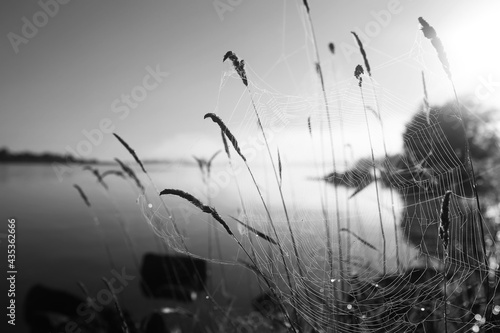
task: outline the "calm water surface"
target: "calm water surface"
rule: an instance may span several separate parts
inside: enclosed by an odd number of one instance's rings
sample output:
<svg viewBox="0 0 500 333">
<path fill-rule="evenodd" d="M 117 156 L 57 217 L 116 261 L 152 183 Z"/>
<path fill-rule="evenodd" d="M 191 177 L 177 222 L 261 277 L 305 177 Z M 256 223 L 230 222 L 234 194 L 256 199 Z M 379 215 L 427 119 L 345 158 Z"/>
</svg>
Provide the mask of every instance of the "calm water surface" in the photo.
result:
<svg viewBox="0 0 500 333">
<path fill-rule="evenodd" d="M 83 282 L 92 295 L 103 288 L 101 277 L 112 278 L 111 269 L 103 244 L 107 242 L 115 266 L 136 277 L 119 295 L 120 302 L 138 322 L 153 310 L 166 306 L 177 305 L 169 301 L 147 299 L 140 289 L 140 278 L 132 251 L 127 245 L 124 229 L 130 236 L 139 259 L 146 253 L 174 254 L 173 250 L 165 250 L 159 244 L 141 211 L 146 203 L 138 199 L 138 193 L 130 183 L 112 175 L 106 179 L 110 191 L 103 190 L 91 173 L 77 166 L 60 182 L 50 165 L 24 165 L 8 164 L 0 166 L 0 205 L 3 218 L 13 217 L 17 220 L 16 261 L 18 271 L 16 299 L 18 306 L 18 325 L 22 326 L 23 316 L 22 307 L 29 288 L 36 283 L 82 296 L 76 282 Z M 200 172 L 196 165 L 156 164 L 147 167 L 158 189 L 177 188 L 193 193 L 206 203 L 210 200 L 246 246 L 250 244 L 247 237 L 240 235 L 245 232 L 228 215 L 242 218 L 237 185 L 241 191 L 247 213 L 253 225 L 264 231 L 269 231 L 265 212 L 257 192 L 245 169 L 237 169 L 237 182 L 230 176 L 229 169 L 223 164 L 213 166 L 212 181 L 208 187 L 202 183 Z M 310 178 L 317 176 L 316 168 L 303 166 L 284 167 L 282 187 L 292 226 L 296 236 L 299 250 L 305 257 L 304 262 L 311 274 L 318 270 L 317 250 L 324 251 L 325 226 L 322 212 L 321 193 L 327 193 L 330 220 L 336 221 L 334 189 Z M 197 256 L 207 258 L 209 254 L 219 260 L 233 262 L 238 258 L 244 258 L 232 240 L 219 225 L 214 225 L 219 238 L 210 237 L 208 217 L 178 198 L 168 197 L 164 201 L 173 211 L 181 230 L 186 236 L 186 246 Z M 208 266 L 208 284 L 212 294 L 221 305 L 229 304 L 228 296 L 234 300 L 233 307 L 237 313 L 248 313 L 251 309 L 251 300 L 260 293 L 256 278 L 241 266 L 212 264 Z M 370 186 L 349 202 L 345 197 L 353 191 L 338 187 L 338 206 L 342 227 L 346 227 L 381 249 L 380 231 L 374 186 Z M 288 253 L 292 251 L 285 216 L 272 170 L 257 166 L 253 170 Z M 394 230 L 390 198 L 385 189 L 381 197 L 389 257 L 394 257 Z M 361 256 L 366 260 L 380 260 L 380 254 L 367 249 L 354 240 L 351 246 L 352 257 Z M 205 294 L 200 294 L 195 302 L 180 304 L 195 313 L 211 306 Z M 87 209 L 72 184 L 78 184 L 86 193 L 92 205 L 92 210 Z M 154 195 L 154 187 L 141 175 L 155 209 L 159 202 Z M 256 240 L 259 253 L 267 250 L 268 245 L 263 241 Z M 336 223 L 331 224 L 331 233 L 336 236 Z M 401 202 L 397 197 L 396 206 L 399 217 Z M 94 223 L 93 214 L 98 217 L 100 225 Z M 1 249 L 6 249 L 6 242 L 2 239 Z M 115 167 L 101 166 L 102 171 Z M 216 246 L 220 242 L 221 254 Z M 5 225 L 0 232 L 6 233 Z"/>
</svg>

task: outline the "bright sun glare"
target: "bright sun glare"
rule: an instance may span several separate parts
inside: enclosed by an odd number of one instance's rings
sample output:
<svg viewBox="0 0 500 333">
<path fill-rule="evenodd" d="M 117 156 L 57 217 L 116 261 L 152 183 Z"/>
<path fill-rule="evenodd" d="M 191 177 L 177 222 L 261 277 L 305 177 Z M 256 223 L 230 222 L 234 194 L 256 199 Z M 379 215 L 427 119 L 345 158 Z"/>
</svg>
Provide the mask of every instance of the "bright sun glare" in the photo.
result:
<svg viewBox="0 0 500 333">
<path fill-rule="evenodd" d="M 473 90 L 478 95 L 485 96 L 488 101 L 500 105 L 500 67 L 498 62 L 500 58 L 500 44 L 498 41 L 498 33 L 500 30 L 500 21 L 498 15 L 500 12 L 500 2 L 491 2 L 487 5 L 480 6 L 472 11 L 470 9 L 457 17 L 453 16 L 450 20 L 446 20 L 448 29 L 444 29 L 442 34 L 438 31 L 443 41 L 453 72 L 456 77 L 458 82 L 462 82 L 462 85 L 469 84 L 468 88 Z"/>
</svg>

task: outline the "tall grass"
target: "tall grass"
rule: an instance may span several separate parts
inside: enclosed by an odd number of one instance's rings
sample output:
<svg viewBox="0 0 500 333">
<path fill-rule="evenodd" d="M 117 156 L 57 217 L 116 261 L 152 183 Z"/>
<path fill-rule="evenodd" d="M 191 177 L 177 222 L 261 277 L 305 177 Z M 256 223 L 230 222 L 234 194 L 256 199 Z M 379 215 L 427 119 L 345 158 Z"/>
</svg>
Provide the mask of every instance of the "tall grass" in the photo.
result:
<svg viewBox="0 0 500 333">
<path fill-rule="evenodd" d="M 239 147 L 238 141 L 229 129 L 225 124 L 220 117 L 212 113 L 208 113 L 204 115 L 204 119 L 210 118 L 214 122 L 218 125 L 223 135 L 223 140 L 226 152 L 229 152 L 228 146 L 226 140 L 225 142 L 225 137 L 230 141 L 233 147 L 243 161 L 252 179 L 254 185 L 257 191 L 263 206 L 277 242 L 280 255 L 285 271 L 288 287 L 292 296 L 292 300 L 294 300 L 294 286 L 291 279 L 290 271 L 286 262 L 284 251 L 282 245 L 281 247 L 282 242 L 279 236 L 275 225 L 267 204 L 266 203 L 252 171 L 248 163 L 246 158 L 241 151 Z"/>
<path fill-rule="evenodd" d="M 448 246 L 450 237 L 449 236 L 450 222 L 449 213 L 450 197 L 452 193 L 451 191 L 446 191 L 445 195 L 442 202 L 440 215 L 439 238 L 441 239 L 444 251 L 443 262 L 443 297 L 444 309 L 443 314 L 445 325 L 445 333 L 448 333 L 447 312 L 447 271 L 446 266 L 448 255 Z"/>
<path fill-rule="evenodd" d="M 195 157 L 202 174 L 202 181 L 206 186 L 207 204 L 184 190 L 168 188 L 161 191 L 157 189 L 144 164 L 129 144 L 116 134 L 116 138 L 134 158 L 155 189 L 174 229 L 181 242 L 181 251 L 191 254 L 171 211 L 163 200 L 164 196 L 174 196 L 187 201 L 218 224 L 234 242 L 246 259 L 235 259 L 256 274 L 260 287 L 265 286 L 277 301 L 277 305 L 284 318 L 280 324 L 291 332 L 361 331 L 365 332 L 408 331 L 422 327 L 422 331 L 434 331 L 435 324 L 430 321 L 444 321 L 444 331 L 455 328 L 456 323 L 447 314 L 451 311 L 458 311 L 464 327 L 468 324 L 469 308 L 459 304 L 454 308 L 448 308 L 449 298 L 458 299 L 448 288 L 454 281 L 448 279 L 449 249 L 451 242 L 451 229 L 458 230 L 458 225 L 451 226 L 450 217 L 452 191 L 446 191 L 440 206 L 438 236 L 443 246 L 442 271 L 426 268 L 423 272 L 412 268 L 404 271 L 400 261 L 397 217 L 394 203 L 393 184 L 389 184 L 392 218 L 394 223 L 396 263 L 397 269 L 394 274 L 387 273 L 388 247 L 383 222 L 381 196 L 380 192 L 385 180 L 378 173 L 385 172 L 389 177 L 395 173 L 388 156 L 384 124 L 370 64 L 365 49 L 357 34 L 353 33 L 365 66 L 357 65 L 354 74 L 357 80 L 367 132 L 371 163 L 367 169 L 374 181 L 378 217 L 382 243 L 381 251 L 372 241 L 361 236 L 350 225 L 349 206 L 347 202 L 347 227 L 341 226 L 338 181 L 333 179 L 337 233 L 338 261 L 334 256 L 334 236 L 328 213 L 327 194 L 322 194 L 321 203 L 326 242 L 321 244 L 326 254 L 324 266 L 325 276 L 311 277 L 306 274 L 306 254 L 300 252 L 300 245 L 297 241 L 297 230 L 293 230 L 288 206 L 283 193 L 283 170 L 287 171 L 279 148 L 272 154 L 260 109 L 254 101 L 253 86 L 245 68 L 245 62 L 229 51 L 223 56 L 223 61 L 230 61 L 248 93 L 252 110 L 257 120 L 258 131 L 262 135 L 273 173 L 287 227 L 286 236 L 277 232 L 276 223 L 252 169 L 235 136 L 219 116 L 213 113 L 206 113 L 203 117 L 216 123 L 221 134 L 223 147 L 229 164 L 234 173 L 233 159 L 231 155 L 230 145 L 243 161 L 264 209 L 269 226 L 266 231 L 252 225 L 238 179 L 234 176 L 243 218 L 228 216 L 248 234 L 249 244 L 242 241 L 234 232 L 231 224 L 213 207 L 208 191 L 212 162 L 218 152 L 208 160 Z M 328 127 L 331 158 L 334 178 L 338 176 L 336 152 L 334 148 L 333 123 L 308 0 L 302 0 L 312 34 L 315 53 L 315 68 L 319 78 Z M 458 108 L 461 110 L 444 48 L 434 29 L 424 19 L 419 18 L 425 38 L 430 38 L 445 71 L 452 84 Z M 88 168 L 96 177 L 99 184 L 107 191 L 108 186 L 103 179 L 108 176 L 129 177 L 141 193 L 146 194 L 146 189 L 131 168 L 118 160 L 121 171 L 112 170 L 101 174 L 93 168 Z M 380 167 L 375 155 L 372 136 L 373 128 L 368 115 L 369 111 L 374 113 L 381 128 L 384 153 L 384 166 Z M 380 272 L 362 254 L 351 256 L 351 240 L 360 243 L 363 250 L 381 253 L 383 265 Z M 466 159 L 472 178 L 472 185 L 479 213 L 481 214 L 469 144 L 466 139 Z M 375 109 L 367 104 L 364 87 L 365 69 L 371 84 L 375 101 Z M 212 227 L 208 235 L 209 239 L 208 260 L 213 259 L 211 246 L 212 233 L 216 240 L 220 258 L 223 254 L 217 233 Z M 421 80 L 424 88 L 424 111 L 430 126 L 430 107 L 424 73 Z M 263 258 L 257 257 L 255 238 L 265 243 L 271 253 Z M 345 141 L 341 105 L 339 105 L 340 124 L 344 159 L 347 173 L 347 145 Z M 312 145 L 317 135 L 323 136 L 322 131 L 312 126 L 310 115 L 306 123 Z M 486 312 L 493 296 L 489 294 L 488 279 L 481 279 L 486 294 Z M 289 238 L 293 249 L 293 258 L 287 259 L 285 243 Z M 370 277 L 364 277 L 350 269 L 357 265 L 369 273 Z M 88 198 L 80 187 L 75 185 L 84 203 L 91 208 Z M 485 264 L 488 269 L 482 221 L 481 228 Z M 369 184 L 360 182 L 351 198 Z M 340 275 L 340 291 L 335 286 L 333 276 Z M 471 309 L 477 310 L 475 295 L 470 297 Z M 317 280 L 326 292 L 316 290 L 317 285 L 311 286 Z M 347 239 L 347 256 L 343 253 L 344 235 Z M 313 145 L 314 167 L 319 170 Z M 443 313 L 436 311 L 441 301 L 444 309 Z M 429 307 L 433 313 L 421 320 Z M 277 249 L 280 258 L 275 262 L 273 256 Z M 329 44 L 329 50 L 334 54 L 334 44 Z M 229 318 L 229 310 L 223 310 L 225 318 Z M 354 164 L 354 157 L 351 150 L 350 162 Z M 359 264 L 354 257 L 366 260 Z M 463 132 L 467 134 L 465 126 L 462 120 Z M 117 311 L 121 312 L 116 298 Z M 356 203 L 355 212 L 360 210 Z M 282 264 L 284 273 L 279 272 Z M 317 191 L 322 191 L 320 183 Z M 326 157 L 321 155 L 324 164 Z M 286 286 L 280 288 L 282 281 Z M 455 295 L 462 292 L 454 290 Z M 338 273 L 334 270 L 337 263 Z M 451 185 L 454 180 L 447 180 Z"/>
<path fill-rule="evenodd" d="M 262 134 L 272 167 L 279 193 L 287 224 L 290 235 L 295 258 L 297 262 L 298 273 L 303 281 L 305 277 L 303 271 L 302 265 L 296 242 L 293 230 L 292 229 L 288 211 L 280 184 L 279 176 L 275 164 L 270 148 L 268 140 L 262 123 L 261 118 L 254 101 L 248 82 L 247 74 L 246 73 L 244 60 L 240 61 L 236 55 L 232 51 L 228 51 L 224 56 L 223 61 L 227 59 L 231 60 L 234 67 L 246 88 L 251 101 L 252 107 L 256 116 L 259 129 Z M 307 288 L 305 293 L 308 294 Z"/>
<path fill-rule="evenodd" d="M 254 261 L 252 257 L 246 249 L 234 234 L 229 226 L 214 208 L 203 204 L 201 201 L 190 194 L 180 190 L 174 189 L 165 189 L 160 192 L 160 195 L 174 195 L 182 198 L 186 200 L 192 204 L 203 212 L 209 214 L 224 228 L 228 235 L 230 235 L 237 244 L 240 249 L 242 250 L 252 263 L 254 267 L 258 267 L 257 262 Z M 257 268 L 256 272 L 260 272 L 260 276 L 265 282 L 269 289 L 274 293 L 276 298 L 279 299 L 280 297 L 274 291 L 275 289 L 270 279 Z M 287 311 L 282 303 L 279 303 L 284 313 L 292 327 L 295 330 L 293 322 L 289 316 Z"/>
<path fill-rule="evenodd" d="M 355 76 L 358 80 L 358 84 L 360 91 L 361 98 L 364 111 L 365 119 L 366 123 L 370 149 L 374 181 L 375 185 L 377 201 L 378 212 L 381 232 L 383 244 L 383 275 L 387 274 L 386 273 L 386 268 L 387 260 L 386 251 L 387 249 L 385 233 L 383 225 L 383 221 L 382 217 L 380 200 L 379 187 L 377 177 L 377 171 L 375 157 L 373 149 L 370 126 L 369 123 L 367 110 L 364 95 L 363 93 L 362 76 L 364 73 L 363 67 L 361 65 L 357 65 L 355 72 Z"/>
<path fill-rule="evenodd" d="M 358 36 L 355 32 L 351 32 L 355 38 L 358 45 L 366 67 L 370 79 L 376 107 L 376 111 L 375 113 L 381 127 L 383 147 L 385 160 L 384 166 L 388 171 L 390 175 L 392 172 L 392 166 L 389 160 L 386 141 L 384 124 L 382 116 L 377 93 L 375 89 L 375 82 L 373 79 L 367 54 L 361 41 Z M 389 188 L 390 193 L 391 205 L 391 210 L 393 218 L 395 241 L 396 262 L 396 266 L 398 270 L 400 266 L 398 233 L 396 211 L 395 213 L 394 191 L 391 185 Z"/>
<path fill-rule="evenodd" d="M 479 222 L 481 237 L 480 237 L 483 253 L 483 259 L 485 267 L 485 271 L 489 271 L 489 264 L 487 256 L 486 244 L 484 228 L 484 222 L 483 215 L 481 211 L 481 206 L 477 189 L 477 180 L 470 151 L 469 139 L 467 135 L 467 130 L 464 120 L 463 122 L 462 107 L 459 100 L 452 75 L 451 68 L 443 44 L 436 31 L 426 20 L 419 16 L 418 20 L 422 27 L 422 31 L 425 37 L 430 40 L 437 53 L 438 57 L 447 76 L 451 84 L 455 99 L 460 122 L 465 140 L 465 156 L 467 168 L 471 175 L 471 186 L 476 200 L 476 204 L 478 211 Z M 483 285 L 487 295 L 488 303 L 491 298 L 488 277 L 482 281 L 484 281 Z M 486 309 L 488 319 L 491 319 L 491 312 Z"/>
</svg>

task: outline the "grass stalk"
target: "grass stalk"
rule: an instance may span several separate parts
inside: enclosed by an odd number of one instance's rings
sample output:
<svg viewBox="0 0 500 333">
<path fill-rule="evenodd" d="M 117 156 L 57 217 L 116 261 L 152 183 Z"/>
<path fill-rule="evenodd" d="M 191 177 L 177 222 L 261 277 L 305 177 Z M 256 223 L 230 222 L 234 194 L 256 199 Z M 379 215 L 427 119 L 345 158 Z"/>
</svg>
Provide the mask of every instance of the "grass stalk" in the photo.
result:
<svg viewBox="0 0 500 333">
<path fill-rule="evenodd" d="M 316 60 L 316 70 L 319 77 L 320 81 L 327 119 L 328 128 L 333 170 L 334 174 L 337 174 L 337 169 L 335 152 L 333 140 L 333 135 L 331 118 L 328 99 L 327 97 L 323 74 L 314 26 L 311 15 L 309 6 L 307 0 L 303 1 L 308 20 L 311 31 L 312 39 Z M 338 184 L 334 182 L 335 209 L 337 229 L 338 243 L 339 261 L 338 259 L 341 279 L 341 290 L 344 290 L 344 279 L 343 254 L 341 233 L 339 201 Z M 329 252 L 330 272 L 330 279 L 334 276 L 333 267 L 333 251 L 329 234 L 329 228 L 327 228 L 327 247 Z"/>
<path fill-rule="evenodd" d="M 95 225 L 100 241 L 102 244 L 106 254 L 109 266 L 111 269 L 115 269 L 116 267 L 112 258 L 111 252 L 107 242 L 105 241 L 104 232 L 102 228 L 101 223 L 90 202 L 87 196 L 83 190 L 79 185 L 75 184 L 73 186 L 78 192 L 80 196 L 89 210 Z"/>
<path fill-rule="evenodd" d="M 337 105 L 339 116 L 339 122 L 340 132 L 341 144 L 343 148 L 342 150 L 344 162 L 344 169 L 348 171 L 348 161 L 346 149 L 346 145 L 344 123 L 342 105 L 340 97 L 340 93 L 336 85 L 334 83 L 334 94 L 337 98 Z M 346 219 L 346 226 L 349 230 L 351 227 L 351 216 L 349 200 L 346 200 L 346 213 L 345 211 Z M 349 233 L 347 236 L 346 262 L 350 265 L 351 247 L 351 236 Z M 333 43 L 329 43 L 329 49 L 332 55 L 332 62 L 333 74 L 336 82 L 337 81 L 335 67 L 334 63 L 335 47 Z M 345 191 L 345 196 L 348 197 L 348 189 L 346 186 Z M 349 275 L 350 266 L 347 271 Z"/>
<path fill-rule="evenodd" d="M 188 201 L 199 209 L 203 212 L 211 215 L 226 231 L 233 239 L 237 243 L 238 247 L 242 250 L 252 263 L 255 268 L 260 272 L 260 276 L 265 282 L 268 287 L 277 299 L 280 299 L 275 290 L 271 282 L 263 272 L 259 270 L 256 262 L 255 262 L 250 254 L 234 234 L 226 222 L 222 218 L 214 208 L 203 204 L 203 203 L 193 196 L 183 191 L 174 189 L 165 189 L 159 193 L 162 195 L 173 195 L 178 196 Z M 289 316 L 287 311 L 282 302 L 279 302 L 281 308 L 284 314 L 291 325 L 294 331 L 297 332 L 293 322 Z"/>
<path fill-rule="evenodd" d="M 250 87 L 248 86 L 248 82 L 244 60 L 240 61 L 236 55 L 229 50 L 224 57 L 223 62 L 227 59 L 231 60 L 235 69 L 239 75 L 247 90 L 257 119 L 258 126 L 263 136 L 266 148 L 270 159 L 276 182 L 279 191 L 280 197 L 291 238 L 293 250 L 297 261 L 297 265 L 300 277 L 304 280 L 304 273 L 303 275 L 301 260 L 298 251 L 287 208 L 284 198 L 278 174 L 270 148 L 259 113 L 256 106 Z"/>
<path fill-rule="evenodd" d="M 276 240 L 278 244 L 278 248 L 280 252 L 281 259 L 284 267 L 289 289 L 293 300 L 295 299 L 293 285 L 291 279 L 290 272 L 287 265 L 284 252 L 281 244 L 282 244 L 275 225 L 269 210 L 268 206 L 265 201 L 261 191 L 257 183 L 254 175 L 248 163 L 246 157 L 242 153 L 239 147 L 237 139 L 234 136 L 229 129 L 220 118 L 216 115 L 212 113 L 207 113 L 204 118 L 209 118 L 217 124 L 220 128 L 225 137 L 232 143 L 233 147 L 236 151 L 243 161 L 251 177 L 260 199 L 262 203 Z"/>
<path fill-rule="evenodd" d="M 221 129 L 221 135 L 225 151 L 228 158 L 228 162 L 235 182 L 241 207 L 242 209 L 243 215 L 248 222 L 248 215 L 245 203 L 244 202 L 241 190 L 238 179 L 235 175 L 236 175 L 231 156 L 228 143 L 225 134 Z M 256 253 L 255 252 L 255 248 L 252 237 L 249 237 L 250 244 L 251 246 L 251 250 L 253 258 L 256 263 L 258 262 Z M 268 259 L 269 268 L 270 273 L 272 270 L 272 265 L 271 261 L 272 257 L 272 252 Z M 263 291 L 261 284 L 259 282 L 259 290 L 261 294 Z M 270 251 L 272 251 L 270 245 L 269 247 Z"/>
<path fill-rule="evenodd" d="M 442 274 L 443 288 L 443 295 L 444 309 L 443 316 L 445 327 L 445 333 L 448 333 L 447 310 L 447 269 L 448 250 L 449 240 L 449 230 L 450 226 L 449 211 L 450 199 L 452 192 L 448 190 L 446 192 L 442 202 L 440 215 L 439 238 L 441 239 L 443 247 L 443 270 Z"/>
<path fill-rule="evenodd" d="M 481 241 L 483 253 L 483 258 L 486 272 L 489 272 L 489 265 L 487 256 L 485 236 L 483 223 L 484 223 L 481 211 L 481 207 L 479 197 L 477 190 L 477 180 L 470 152 L 470 146 L 465 123 L 463 119 L 462 109 L 455 86 L 450 67 L 444 47 L 434 28 L 425 20 L 421 16 L 417 19 L 422 26 L 422 31 L 425 37 L 430 40 L 437 53 L 438 57 L 447 76 L 451 84 L 457 106 L 457 112 L 459 116 L 461 126 L 464 133 L 465 141 L 465 155 L 467 166 L 471 175 L 471 185 L 476 200 L 476 204 L 478 211 L 481 236 Z M 490 298 L 490 290 L 488 278 L 482 280 L 486 295 L 486 317 L 489 321 L 491 317 L 491 311 L 488 311 L 488 305 Z"/>
<path fill-rule="evenodd" d="M 380 198 L 378 185 L 376 168 L 373 147 L 371 138 L 371 134 L 366 106 L 362 85 L 362 79 L 361 75 L 365 72 L 360 64 L 356 67 L 355 76 L 359 81 L 359 85 L 362 102 L 364 111 L 365 119 L 367 127 L 367 133 L 369 138 L 369 142 L 372 162 L 373 172 L 374 181 L 376 189 L 377 205 L 381 231 L 383 243 L 383 275 L 387 274 L 386 273 L 386 263 L 387 259 L 386 254 L 386 241 L 385 232 L 383 227 L 383 223 L 380 202 Z"/>
<path fill-rule="evenodd" d="M 384 123 L 382 117 L 378 96 L 375 89 L 375 82 L 373 79 L 367 55 L 365 50 L 363 44 L 355 32 L 351 32 L 355 38 L 359 48 L 365 64 L 370 80 L 375 101 L 376 111 L 377 118 L 381 127 L 383 147 L 384 151 L 385 163 L 387 171 L 389 175 L 389 182 L 390 180 L 391 170 L 391 166 L 388 155 L 385 134 Z M 393 219 L 395 240 L 396 254 L 396 265 L 398 271 L 400 266 L 399 247 L 397 220 L 394 202 L 394 191 L 392 186 L 389 186 L 390 195 L 391 203 L 391 210 Z"/>
</svg>

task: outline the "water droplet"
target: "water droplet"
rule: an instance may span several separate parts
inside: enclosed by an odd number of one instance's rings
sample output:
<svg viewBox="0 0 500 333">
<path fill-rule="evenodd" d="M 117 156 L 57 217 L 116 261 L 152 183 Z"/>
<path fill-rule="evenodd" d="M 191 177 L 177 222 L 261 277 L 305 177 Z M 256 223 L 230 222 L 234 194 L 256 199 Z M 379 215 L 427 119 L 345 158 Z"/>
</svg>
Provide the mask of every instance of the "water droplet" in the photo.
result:
<svg viewBox="0 0 500 333">
<path fill-rule="evenodd" d="M 421 311 L 425 311 L 425 307 L 424 309 L 422 306 Z"/>
<path fill-rule="evenodd" d="M 206 296 L 206 299 L 209 299 L 209 296 Z"/>
<path fill-rule="evenodd" d="M 500 305 L 495 305 L 493 309 L 493 313 L 494 315 L 498 315 L 500 312 Z"/>
<path fill-rule="evenodd" d="M 334 279 L 329 280 L 333 283 L 334 281 L 335 283 L 335 279 Z"/>
<path fill-rule="evenodd" d="M 480 314 L 476 314 L 474 317 L 475 320 L 480 321 L 482 317 Z"/>
<path fill-rule="evenodd" d="M 348 304 L 347 307 L 347 309 L 351 310 L 353 307 L 351 304 Z"/>
<path fill-rule="evenodd" d="M 153 206 L 150 202 L 148 205 L 149 208 L 152 208 Z"/>
<path fill-rule="evenodd" d="M 320 292 L 324 292 L 324 289 L 322 288 L 321 287 Z"/>
<path fill-rule="evenodd" d="M 472 330 L 474 332 L 479 332 L 479 326 L 477 325 L 473 325 Z"/>
</svg>

